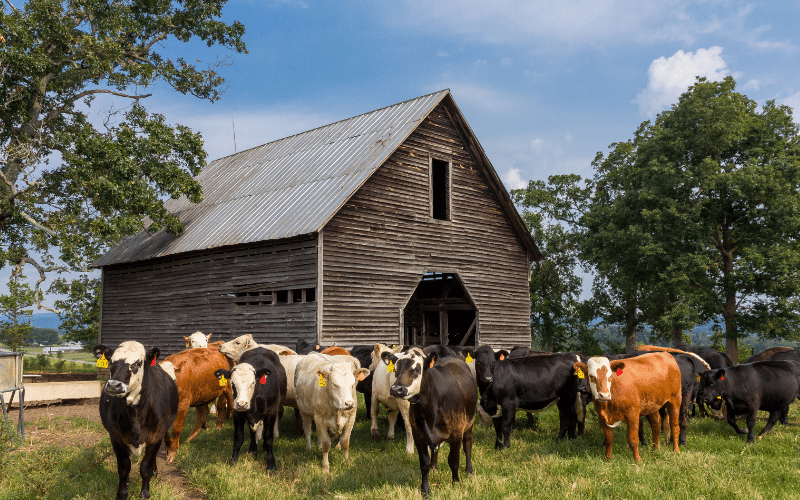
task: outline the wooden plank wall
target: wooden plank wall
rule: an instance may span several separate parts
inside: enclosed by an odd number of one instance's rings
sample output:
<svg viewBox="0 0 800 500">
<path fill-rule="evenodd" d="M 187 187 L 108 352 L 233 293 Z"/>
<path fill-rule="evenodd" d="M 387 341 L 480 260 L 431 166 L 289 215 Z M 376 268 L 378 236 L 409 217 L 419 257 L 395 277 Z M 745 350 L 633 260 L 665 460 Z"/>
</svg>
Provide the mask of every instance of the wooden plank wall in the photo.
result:
<svg viewBox="0 0 800 500">
<path fill-rule="evenodd" d="M 347 345 L 399 341 L 399 314 L 425 272 L 454 272 L 459 275 L 480 312 L 480 342 L 497 347 L 530 344 L 530 315 L 527 254 L 478 166 L 466 150 L 444 107 L 440 104 L 324 228 L 323 265 L 324 295 L 321 343 Z M 428 154 L 452 162 L 452 201 L 450 222 L 435 220 L 430 216 Z"/>
<path fill-rule="evenodd" d="M 102 302 L 101 341 L 115 347 L 124 340 L 137 340 L 148 346 L 158 346 L 163 353 L 170 354 L 185 349 L 183 338 L 198 330 L 213 334 L 211 340 L 228 340 L 250 332 L 259 343 L 276 343 L 293 347 L 299 336 L 311 341 L 316 339 L 317 301 L 268 305 L 236 305 L 244 299 L 235 295 L 244 291 L 270 291 L 315 288 L 317 284 L 317 259 L 316 238 L 312 236 L 274 244 L 262 244 L 232 247 L 183 257 L 104 269 Z"/>
</svg>

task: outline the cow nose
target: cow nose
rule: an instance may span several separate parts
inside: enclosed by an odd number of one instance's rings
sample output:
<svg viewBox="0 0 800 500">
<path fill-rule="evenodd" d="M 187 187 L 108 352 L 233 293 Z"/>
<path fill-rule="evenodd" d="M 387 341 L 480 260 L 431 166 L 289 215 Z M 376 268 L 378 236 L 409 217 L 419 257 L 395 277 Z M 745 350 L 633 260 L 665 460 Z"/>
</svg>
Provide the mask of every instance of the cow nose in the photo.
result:
<svg viewBox="0 0 800 500">
<path fill-rule="evenodd" d="M 106 386 L 106 392 L 110 394 L 114 394 L 114 395 L 123 393 L 125 390 L 125 384 L 119 381 L 115 380 L 108 380 Z"/>
<path fill-rule="evenodd" d="M 390 389 L 390 395 L 393 397 L 398 398 L 402 398 L 406 396 L 408 391 L 407 392 L 407 388 L 400 386 L 396 385 L 392 385 Z"/>
<path fill-rule="evenodd" d="M 242 411 L 247 410 L 249 406 L 249 402 L 236 401 L 234 404 L 235 409 L 238 410 Z"/>
<path fill-rule="evenodd" d="M 346 410 L 350 410 L 354 408 L 355 406 L 355 402 L 353 401 L 346 401 L 344 404 L 344 409 Z"/>
</svg>

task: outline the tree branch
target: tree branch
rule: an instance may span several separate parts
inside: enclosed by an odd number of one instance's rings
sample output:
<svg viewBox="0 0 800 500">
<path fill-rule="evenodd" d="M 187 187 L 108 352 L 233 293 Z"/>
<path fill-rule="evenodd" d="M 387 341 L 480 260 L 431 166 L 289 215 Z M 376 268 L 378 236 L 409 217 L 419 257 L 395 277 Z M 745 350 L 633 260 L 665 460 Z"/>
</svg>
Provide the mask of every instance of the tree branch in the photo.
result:
<svg viewBox="0 0 800 500">
<path fill-rule="evenodd" d="M 26 256 L 20 259 L 15 270 L 15 274 L 18 274 L 20 269 L 25 263 L 29 263 L 35 267 L 39 273 L 40 277 L 35 284 L 34 293 L 34 302 L 38 310 L 43 308 L 43 309 L 57 314 L 61 314 L 61 310 L 51 308 L 42 304 L 40 299 L 41 291 L 40 286 L 46 279 L 46 273 L 58 270 L 68 271 L 64 266 L 51 266 L 47 268 L 43 267 L 40 263 L 28 255 L 26 253 Z"/>
</svg>

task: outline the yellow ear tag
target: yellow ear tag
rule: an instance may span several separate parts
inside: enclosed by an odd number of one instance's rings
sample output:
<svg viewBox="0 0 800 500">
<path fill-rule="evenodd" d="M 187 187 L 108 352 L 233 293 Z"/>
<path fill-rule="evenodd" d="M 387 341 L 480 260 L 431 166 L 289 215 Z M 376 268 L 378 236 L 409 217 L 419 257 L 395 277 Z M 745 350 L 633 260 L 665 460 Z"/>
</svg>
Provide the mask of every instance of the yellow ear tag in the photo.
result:
<svg viewBox="0 0 800 500">
<path fill-rule="evenodd" d="M 697 375 L 697 380 L 699 383 L 701 379 L 700 375 Z"/>
<path fill-rule="evenodd" d="M 319 387 L 324 387 L 326 386 L 326 382 L 324 377 L 321 375 L 319 375 Z"/>
<path fill-rule="evenodd" d="M 469 364 L 473 362 L 473 359 L 469 353 L 468 352 L 465 361 Z"/>
<path fill-rule="evenodd" d="M 191 347 L 190 346 L 190 342 L 188 341 L 186 341 L 185 346 L 187 348 Z"/>
<path fill-rule="evenodd" d="M 390 360 L 387 366 L 387 373 L 391 373 L 395 371 L 393 361 Z"/>
<path fill-rule="evenodd" d="M 100 359 L 97 360 L 96 366 L 100 368 L 108 368 L 108 361 L 103 354 Z"/>
<path fill-rule="evenodd" d="M 219 380 L 219 385 L 223 387 L 227 385 L 227 381 L 223 374 Z"/>
<path fill-rule="evenodd" d="M 581 368 L 577 368 L 577 376 L 580 380 L 581 379 L 585 378 L 585 376 Z"/>
<path fill-rule="evenodd" d="M 722 399 L 722 397 L 721 396 L 717 396 L 717 399 Z"/>
</svg>

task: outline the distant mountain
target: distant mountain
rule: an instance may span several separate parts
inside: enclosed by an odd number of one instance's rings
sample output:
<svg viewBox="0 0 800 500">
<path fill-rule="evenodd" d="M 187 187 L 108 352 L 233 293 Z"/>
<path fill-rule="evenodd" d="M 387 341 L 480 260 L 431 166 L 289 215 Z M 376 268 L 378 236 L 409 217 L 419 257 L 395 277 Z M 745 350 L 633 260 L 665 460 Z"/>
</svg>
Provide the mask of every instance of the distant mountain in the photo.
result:
<svg viewBox="0 0 800 500">
<path fill-rule="evenodd" d="M 61 325 L 61 320 L 57 314 L 49 312 L 33 314 L 31 323 L 34 328 L 59 329 Z M 5 320 L 4 316 L 0 316 L 0 320 Z"/>
</svg>

